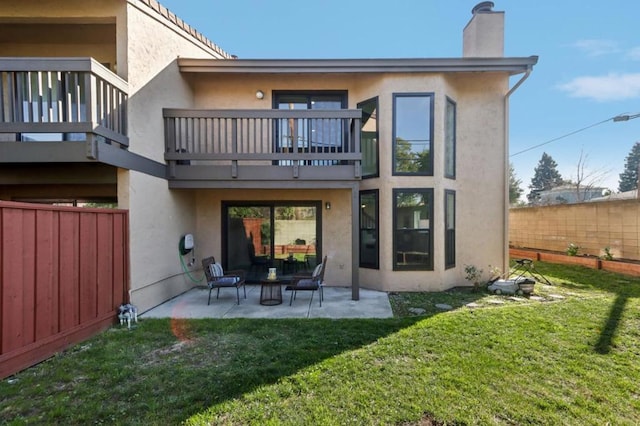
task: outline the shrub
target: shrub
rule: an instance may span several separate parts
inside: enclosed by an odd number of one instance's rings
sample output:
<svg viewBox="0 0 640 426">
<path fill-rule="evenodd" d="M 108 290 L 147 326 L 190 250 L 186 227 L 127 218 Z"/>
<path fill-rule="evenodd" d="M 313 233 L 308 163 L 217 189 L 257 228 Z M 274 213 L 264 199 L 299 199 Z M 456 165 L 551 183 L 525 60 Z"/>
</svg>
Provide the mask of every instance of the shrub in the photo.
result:
<svg viewBox="0 0 640 426">
<path fill-rule="evenodd" d="M 600 257 L 604 260 L 613 260 L 614 258 L 613 254 L 611 252 L 610 246 L 609 248 L 608 246 L 603 249 L 604 254 Z"/>
<path fill-rule="evenodd" d="M 575 256 L 578 254 L 580 247 L 577 245 L 573 243 L 570 243 L 568 246 L 566 251 L 567 255 L 571 256 Z"/>
<path fill-rule="evenodd" d="M 475 265 L 465 265 L 466 280 L 472 282 L 475 290 L 480 289 L 480 282 L 483 271 L 482 269 L 478 269 Z"/>
</svg>

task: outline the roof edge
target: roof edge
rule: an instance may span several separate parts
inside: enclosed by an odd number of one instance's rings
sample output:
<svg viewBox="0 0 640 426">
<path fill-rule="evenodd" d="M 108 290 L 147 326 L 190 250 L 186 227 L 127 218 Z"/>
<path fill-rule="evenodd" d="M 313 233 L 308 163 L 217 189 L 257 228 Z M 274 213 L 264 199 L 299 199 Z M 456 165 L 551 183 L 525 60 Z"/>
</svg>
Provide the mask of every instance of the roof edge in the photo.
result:
<svg viewBox="0 0 640 426">
<path fill-rule="evenodd" d="M 389 72 L 508 72 L 513 75 L 527 71 L 537 64 L 538 56 L 529 57 L 469 58 L 411 58 L 389 59 L 226 59 L 222 60 L 187 58 L 178 58 L 178 64 L 181 72 L 186 73 L 286 73 L 366 73 Z"/>
<path fill-rule="evenodd" d="M 230 59 L 234 57 L 220 47 L 184 21 L 156 0 L 140 0 L 138 1 L 155 13 L 161 19 L 176 26 L 188 36 L 198 41 L 217 54 L 225 58 Z"/>
</svg>

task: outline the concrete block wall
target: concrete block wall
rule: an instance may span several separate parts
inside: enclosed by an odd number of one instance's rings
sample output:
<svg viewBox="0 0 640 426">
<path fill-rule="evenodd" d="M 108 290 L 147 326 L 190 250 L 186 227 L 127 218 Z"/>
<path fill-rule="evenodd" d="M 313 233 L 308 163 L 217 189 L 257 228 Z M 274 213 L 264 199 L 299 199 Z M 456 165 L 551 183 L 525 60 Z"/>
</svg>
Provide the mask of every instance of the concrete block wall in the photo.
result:
<svg viewBox="0 0 640 426">
<path fill-rule="evenodd" d="M 509 246 L 566 252 L 570 243 L 580 246 L 579 254 L 601 256 L 605 247 L 609 247 L 614 258 L 640 260 L 640 202 L 636 200 L 620 200 L 616 201 L 585 203 L 511 209 L 509 215 Z"/>
</svg>

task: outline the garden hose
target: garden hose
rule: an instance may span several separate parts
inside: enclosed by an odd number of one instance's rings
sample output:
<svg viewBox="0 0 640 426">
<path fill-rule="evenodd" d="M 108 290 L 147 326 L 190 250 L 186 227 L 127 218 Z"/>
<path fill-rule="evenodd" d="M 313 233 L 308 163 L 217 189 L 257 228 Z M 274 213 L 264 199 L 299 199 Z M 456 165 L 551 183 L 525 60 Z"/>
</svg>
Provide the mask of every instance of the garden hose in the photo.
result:
<svg viewBox="0 0 640 426">
<path fill-rule="evenodd" d="M 203 276 L 198 279 L 194 278 L 191 274 L 184 262 L 184 258 L 182 254 L 181 254 L 179 249 L 178 253 L 181 263 L 182 267 L 184 271 L 191 281 L 195 283 L 199 283 L 203 281 L 205 277 L 206 273 L 205 275 L 203 271 Z"/>
</svg>

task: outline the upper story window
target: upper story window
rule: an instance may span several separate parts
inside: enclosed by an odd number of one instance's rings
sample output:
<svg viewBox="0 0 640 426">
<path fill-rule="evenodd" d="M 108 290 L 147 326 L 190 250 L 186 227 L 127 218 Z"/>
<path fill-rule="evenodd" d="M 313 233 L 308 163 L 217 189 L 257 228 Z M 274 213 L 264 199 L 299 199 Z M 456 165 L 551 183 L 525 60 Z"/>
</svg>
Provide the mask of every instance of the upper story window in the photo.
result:
<svg viewBox="0 0 640 426">
<path fill-rule="evenodd" d="M 447 97 L 446 99 L 445 114 L 445 140 L 444 155 L 445 159 L 444 176 L 447 178 L 455 179 L 456 175 L 456 103 Z"/>
<path fill-rule="evenodd" d="M 393 175 L 433 175 L 433 93 L 428 93 L 393 94 Z"/>
<path fill-rule="evenodd" d="M 290 150 L 311 152 L 315 151 L 340 150 L 344 141 L 344 126 L 340 120 L 307 119 L 282 119 L 277 122 L 277 150 Z M 319 92 L 299 92 L 274 92 L 274 109 L 305 110 L 312 110 L 345 109 L 347 104 L 347 94 L 343 91 Z"/>
<path fill-rule="evenodd" d="M 379 176 L 378 153 L 379 153 L 378 136 L 378 97 L 357 103 L 357 108 L 362 110 L 361 139 L 362 167 L 362 178 Z"/>
</svg>

